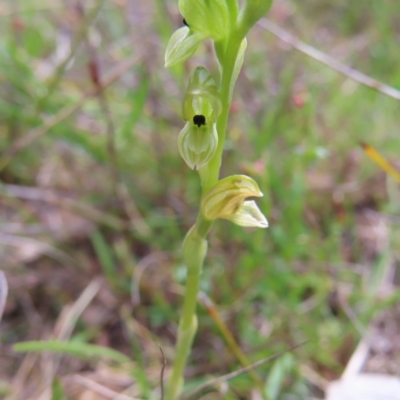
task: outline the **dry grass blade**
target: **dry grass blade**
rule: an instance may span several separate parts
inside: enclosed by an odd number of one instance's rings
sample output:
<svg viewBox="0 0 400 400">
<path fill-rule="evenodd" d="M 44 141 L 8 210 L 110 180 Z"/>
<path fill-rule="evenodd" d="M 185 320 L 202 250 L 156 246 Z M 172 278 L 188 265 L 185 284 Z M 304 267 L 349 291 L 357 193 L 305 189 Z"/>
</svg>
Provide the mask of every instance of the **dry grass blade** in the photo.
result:
<svg viewBox="0 0 400 400">
<path fill-rule="evenodd" d="M 210 380 L 199 386 L 192 391 L 187 394 L 182 396 L 180 400 L 187 400 L 191 398 L 195 395 L 199 393 L 206 388 L 214 385 L 222 383 L 226 381 L 234 378 L 242 374 L 246 373 L 263 365 L 278 358 L 284 354 L 295 349 L 304 345 L 309 341 L 306 341 L 299 344 L 292 346 L 285 350 L 277 353 L 274 355 L 259 361 L 249 366 L 216 378 Z"/>
<path fill-rule="evenodd" d="M 123 230 L 128 227 L 126 223 L 120 219 L 88 205 L 73 199 L 65 197 L 52 190 L 24 186 L 18 185 L 4 184 L 0 186 L 0 195 L 15 197 L 28 200 L 42 201 L 57 205 L 74 212 L 94 221 L 105 225 L 116 230 Z"/>
<path fill-rule="evenodd" d="M 94 278 L 71 307 L 65 309 L 66 311 L 61 314 L 57 323 L 56 324 L 56 331 L 55 335 L 58 340 L 68 340 L 80 316 L 97 294 L 101 286 L 101 280 Z M 37 362 L 38 354 L 28 354 L 23 363 L 23 368 L 18 371 L 17 376 L 13 381 L 14 395 L 13 399 L 19 399 L 20 397 L 22 388 L 26 387 L 25 379 L 26 379 L 30 371 L 34 367 Z M 45 379 L 43 396 L 45 396 L 48 392 L 62 356 L 56 354 L 46 358 L 46 362 L 40 365 L 45 369 L 41 375 Z M 37 392 L 34 396 L 38 396 Z"/>
<path fill-rule="evenodd" d="M 16 154 L 20 151 L 25 148 L 48 132 L 52 128 L 71 115 L 83 106 L 88 98 L 98 94 L 98 88 L 89 91 L 82 95 L 81 99 L 71 106 L 67 106 L 62 109 L 55 115 L 47 120 L 46 124 L 32 130 L 13 143 L 6 153 L 0 159 L 0 172 L 4 169 Z M 122 62 L 106 74 L 102 82 L 102 91 L 111 84 L 135 64 L 136 64 L 139 58 L 138 56 L 133 56 Z"/>
<path fill-rule="evenodd" d="M 88 306 L 100 290 L 101 286 L 101 282 L 98 278 L 94 278 L 71 307 L 66 309 L 66 311 L 60 315 L 58 323 L 56 325 L 58 331 L 56 335 L 58 341 L 67 341 L 70 337 L 75 327 L 79 317 Z M 46 382 L 50 386 L 52 382 L 62 358 L 61 354 L 54 354 L 49 360 L 47 375 L 52 377 Z"/>
<path fill-rule="evenodd" d="M 57 337 L 58 340 L 67 340 L 70 336 L 77 322 L 79 317 L 88 306 L 97 294 L 101 287 L 101 282 L 99 278 L 94 278 L 81 294 L 80 296 L 73 305 L 65 314 L 59 326 L 59 331 Z"/>
<path fill-rule="evenodd" d="M 3 271 L 0 271 L 0 322 L 5 308 L 6 300 L 8 292 L 8 288 L 7 281 L 5 275 Z"/>
<path fill-rule="evenodd" d="M 82 385 L 86 387 L 92 391 L 104 397 L 115 400 L 142 400 L 137 398 L 136 398 L 115 392 L 112 390 L 100 384 L 81 375 L 74 375 L 72 380 L 77 383 Z"/>
<path fill-rule="evenodd" d="M 374 162 L 390 176 L 400 183 L 400 171 L 395 168 L 376 150 L 371 146 L 363 142 L 360 143 L 364 151 L 373 162 Z"/>
<path fill-rule="evenodd" d="M 339 72 L 351 79 L 397 100 L 400 100 L 400 90 L 386 84 L 378 81 L 371 77 L 340 62 L 328 55 L 301 41 L 296 37 L 276 25 L 267 19 L 263 18 L 257 23 L 262 27 L 277 37 L 297 50 L 322 63 Z"/>
<path fill-rule="evenodd" d="M 0 233 L 0 244 L 2 245 L 14 247 L 19 249 L 17 258 L 22 261 L 23 260 L 30 260 L 34 259 L 40 255 L 44 254 L 58 261 L 62 264 L 66 265 L 69 263 L 74 262 L 73 258 L 63 251 L 58 249 L 54 246 L 43 241 L 27 237 L 24 237 L 16 235 L 12 235 Z"/>
<path fill-rule="evenodd" d="M 31 354 L 27 354 L 21 364 L 18 370 L 13 377 L 11 385 L 13 389 L 12 395 L 6 398 L 8 400 L 16 400 L 20 399 L 23 391 L 25 387 L 25 383 L 28 377 L 31 372 L 38 364 L 39 354 L 37 353 L 33 353 Z"/>
<path fill-rule="evenodd" d="M 242 365 L 244 368 L 250 365 L 249 361 L 236 341 L 233 335 L 224 321 L 221 317 L 212 301 L 204 292 L 200 292 L 198 296 L 199 300 L 201 301 L 216 324 L 221 332 L 224 338 L 230 349 Z M 253 369 L 248 372 L 255 384 L 255 385 L 262 389 L 263 385 L 262 381 L 258 375 Z"/>
</svg>

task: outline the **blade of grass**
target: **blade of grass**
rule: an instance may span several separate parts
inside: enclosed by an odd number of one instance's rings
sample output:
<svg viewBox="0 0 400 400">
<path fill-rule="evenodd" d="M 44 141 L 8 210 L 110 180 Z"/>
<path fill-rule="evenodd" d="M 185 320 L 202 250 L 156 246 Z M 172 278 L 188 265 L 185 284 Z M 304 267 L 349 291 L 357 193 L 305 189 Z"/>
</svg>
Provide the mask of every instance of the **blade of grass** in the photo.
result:
<svg viewBox="0 0 400 400">
<path fill-rule="evenodd" d="M 13 350 L 17 352 L 43 352 L 60 353 L 73 356 L 84 359 L 89 360 L 93 358 L 104 358 L 121 363 L 124 363 L 132 361 L 128 357 L 116 350 L 102 346 L 79 342 L 72 341 L 68 342 L 57 341 L 53 340 L 54 341 L 31 341 L 18 343 L 13 346 Z"/>
<path fill-rule="evenodd" d="M 361 142 L 360 144 L 367 156 L 390 176 L 395 179 L 399 184 L 400 182 L 400 171 L 395 168 L 376 150 L 370 145 L 364 142 Z"/>
<path fill-rule="evenodd" d="M 143 399 L 136 398 L 120 393 L 118 393 L 100 384 L 81 375 L 74 375 L 72 378 L 73 381 L 81 385 L 86 387 L 92 391 L 97 393 L 104 397 L 115 400 L 141 400 Z"/>
<path fill-rule="evenodd" d="M 280 359 L 276 360 L 269 373 L 267 381 L 265 387 L 265 392 L 271 400 L 275 400 L 279 398 L 279 395 L 281 391 L 281 388 L 286 378 L 289 374 L 294 365 L 294 361 L 293 357 L 290 353 L 286 353 L 288 354 L 283 355 Z"/>
<path fill-rule="evenodd" d="M 84 311 L 89 305 L 95 297 L 99 291 L 101 287 L 101 282 L 99 278 L 94 278 L 81 294 L 72 306 L 73 307 L 69 308 L 62 321 L 59 329 L 57 339 L 60 340 L 67 340 L 72 334 L 73 330 L 77 323 L 79 318 Z"/>
<path fill-rule="evenodd" d="M 77 323 L 80 316 L 97 294 L 101 286 L 100 279 L 94 278 L 71 307 L 66 306 L 56 322 L 55 335 L 57 341 L 67 341 L 70 337 Z M 48 381 L 48 384 L 53 383 L 63 355 L 56 354 L 48 360 L 53 364 L 49 369 L 46 377 Z"/>
<path fill-rule="evenodd" d="M 51 400 L 64 400 L 65 398 L 62 382 L 57 378 L 56 377 L 53 381 L 52 388 L 52 395 Z"/>
<path fill-rule="evenodd" d="M 229 347 L 232 352 L 236 357 L 242 365 L 244 367 L 248 367 L 250 363 L 246 356 L 240 348 L 231 332 L 219 314 L 215 306 L 211 300 L 204 292 L 200 292 L 198 296 L 199 300 L 205 307 L 207 311 L 216 324 Z M 256 385 L 263 392 L 263 383 L 260 377 L 254 370 L 250 370 L 248 373 Z"/>
<path fill-rule="evenodd" d="M 242 374 L 259 367 L 267 363 L 276 359 L 286 353 L 302 346 L 306 344 L 309 341 L 306 341 L 299 344 L 292 346 L 285 350 L 277 353 L 272 356 L 268 357 L 253 364 L 249 366 L 230 373 L 210 380 L 199 386 L 187 394 L 184 394 L 181 398 L 181 400 L 187 400 L 191 398 L 195 395 L 199 393 L 203 390 L 210 386 L 213 386 L 234 378 Z"/>
<path fill-rule="evenodd" d="M 111 285 L 115 288 L 118 283 L 116 280 L 117 276 L 116 265 L 112 249 L 107 243 L 102 235 L 99 230 L 94 230 L 91 235 L 91 240 L 93 247 L 100 262 L 100 264 L 107 279 Z"/>
<path fill-rule="evenodd" d="M 119 314 L 126 327 L 126 332 L 131 345 L 132 353 L 135 358 L 135 363 L 138 367 L 133 369 L 132 374 L 138 386 L 143 397 L 148 398 L 151 396 L 151 385 L 149 381 L 149 378 L 146 372 L 146 365 L 145 354 L 148 358 L 148 352 L 146 352 L 146 348 L 150 345 L 151 346 L 155 343 L 157 339 L 151 335 L 152 334 L 143 328 L 132 318 L 132 310 L 125 305 L 121 307 Z"/>
</svg>

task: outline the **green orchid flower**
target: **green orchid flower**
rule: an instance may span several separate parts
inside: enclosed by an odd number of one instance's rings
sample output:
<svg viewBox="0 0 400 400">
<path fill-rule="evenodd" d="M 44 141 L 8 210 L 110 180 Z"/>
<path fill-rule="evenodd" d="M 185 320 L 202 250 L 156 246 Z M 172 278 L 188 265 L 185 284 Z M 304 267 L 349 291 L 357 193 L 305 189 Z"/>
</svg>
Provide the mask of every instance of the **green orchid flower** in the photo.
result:
<svg viewBox="0 0 400 400">
<path fill-rule="evenodd" d="M 234 175 L 221 180 L 210 189 L 203 198 L 201 205 L 201 209 L 204 217 L 209 220 L 213 220 L 218 218 L 227 219 L 241 226 L 250 227 L 257 227 L 264 228 L 268 227 L 268 222 L 253 200 L 245 201 L 247 197 L 262 197 L 263 195 L 255 181 L 249 177 L 244 175 Z"/>
</svg>

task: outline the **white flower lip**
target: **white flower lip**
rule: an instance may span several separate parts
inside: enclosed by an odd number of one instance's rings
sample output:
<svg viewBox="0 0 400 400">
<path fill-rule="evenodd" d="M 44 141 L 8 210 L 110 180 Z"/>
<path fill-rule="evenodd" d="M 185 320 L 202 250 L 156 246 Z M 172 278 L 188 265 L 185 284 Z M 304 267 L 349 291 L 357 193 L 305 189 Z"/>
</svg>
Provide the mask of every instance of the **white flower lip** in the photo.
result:
<svg viewBox="0 0 400 400">
<path fill-rule="evenodd" d="M 259 209 L 255 201 L 251 200 L 252 201 L 245 201 L 242 206 L 230 219 L 231 221 L 240 226 L 247 227 L 251 227 L 268 228 L 269 224 L 266 218 Z"/>
</svg>

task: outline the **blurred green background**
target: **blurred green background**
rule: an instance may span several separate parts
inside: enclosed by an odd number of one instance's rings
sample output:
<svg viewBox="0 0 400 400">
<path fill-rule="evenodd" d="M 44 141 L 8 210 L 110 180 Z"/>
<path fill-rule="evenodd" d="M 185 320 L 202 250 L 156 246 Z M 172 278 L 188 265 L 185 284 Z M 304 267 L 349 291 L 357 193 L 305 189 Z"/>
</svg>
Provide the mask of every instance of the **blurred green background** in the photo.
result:
<svg viewBox="0 0 400 400">
<path fill-rule="evenodd" d="M 180 253 L 181 240 L 196 218 L 200 192 L 198 176 L 179 157 L 176 138 L 182 128 L 181 101 L 190 72 L 199 64 L 214 72 L 218 71 L 210 41 L 202 45 L 189 63 L 166 70 L 162 64 L 169 35 L 183 23 L 176 1 L 170 0 L 8 0 L 0 2 L 0 267 L 6 274 L 10 292 L 0 329 L 0 396 L 9 399 L 38 399 L 47 398 L 90 399 L 117 398 L 92 383 L 129 398 L 160 399 L 161 346 L 169 365 L 172 356 L 185 276 Z M 286 45 L 259 25 L 249 34 L 245 62 L 235 90 L 221 176 L 243 173 L 254 177 L 265 195 L 258 203 L 271 224 L 267 230 L 246 230 L 225 221 L 217 221 L 209 237 L 209 251 L 200 288 L 208 295 L 251 363 L 308 339 L 302 348 L 256 370 L 270 400 L 323 398 L 327 383 L 340 377 L 357 344 L 380 313 L 390 311 L 399 299 L 400 189 L 363 154 L 359 141 L 370 143 L 395 164 L 400 161 L 399 102 L 359 84 Z M 394 87 L 400 87 L 400 3 L 394 0 L 348 1 L 338 0 L 276 0 L 267 18 L 293 35 L 342 62 Z M 187 372 L 187 389 L 241 367 L 205 307 L 199 304 L 199 328 Z M 67 339 L 79 347 L 80 357 L 15 352 L 12 346 L 19 341 Z M 253 379 L 244 374 L 199 399 L 258 399 Z M 92 359 L 87 343 L 109 347 L 127 355 L 131 361 Z M 399 373 L 400 345 L 388 356 L 374 372 Z M 386 316 L 383 321 L 400 319 L 400 312 Z"/>
</svg>

